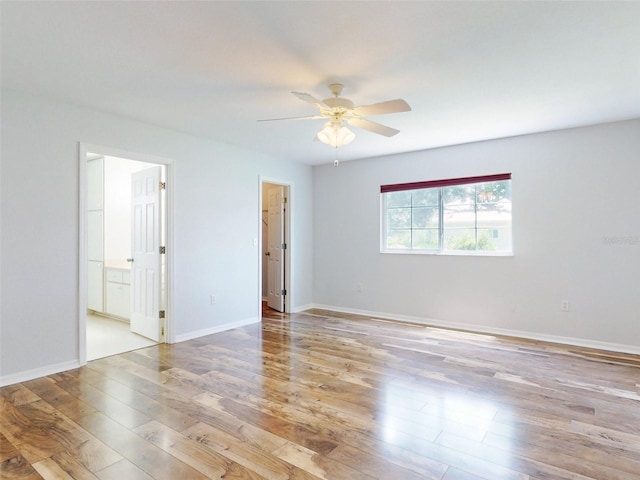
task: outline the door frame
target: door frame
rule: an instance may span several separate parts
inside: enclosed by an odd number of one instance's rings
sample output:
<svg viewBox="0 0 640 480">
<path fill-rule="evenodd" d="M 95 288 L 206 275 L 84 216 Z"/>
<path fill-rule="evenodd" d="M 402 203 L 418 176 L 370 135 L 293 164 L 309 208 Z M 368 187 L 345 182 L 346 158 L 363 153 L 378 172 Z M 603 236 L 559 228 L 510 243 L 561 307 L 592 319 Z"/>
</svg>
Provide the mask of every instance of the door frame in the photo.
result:
<svg viewBox="0 0 640 480">
<path fill-rule="evenodd" d="M 166 288 L 165 297 L 166 301 L 165 310 L 165 333 L 164 342 L 169 343 L 175 343 L 174 288 L 174 208 L 175 186 L 175 162 L 171 159 L 127 151 L 105 146 L 79 142 L 78 146 L 79 184 L 79 238 L 78 249 L 79 253 L 78 276 L 78 357 L 80 365 L 85 365 L 87 361 L 86 341 L 87 303 L 88 254 L 87 250 L 88 230 L 86 215 L 88 204 L 87 179 L 87 154 L 92 153 L 105 156 L 109 156 L 155 164 L 164 165 L 166 170 L 166 181 L 169 187 L 165 192 L 166 243 L 167 251 L 165 259 L 165 284 Z"/>
<path fill-rule="evenodd" d="M 285 263 L 284 274 L 285 275 L 284 288 L 286 290 L 285 307 L 285 313 L 292 313 L 293 297 L 295 293 L 291 287 L 294 285 L 292 274 L 293 270 L 292 268 L 291 253 L 294 247 L 292 204 L 294 206 L 293 195 L 293 183 L 287 180 L 273 178 L 259 175 L 259 186 L 258 231 L 258 280 L 258 318 L 262 317 L 262 292 L 263 284 L 262 280 L 263 268 L 263 258 L 264 254 L 262 246 L 263 245 L 262 224 L 263 194 L 264 184 L 271 184 L 284 187 L 287 200 L 287 205 L 285 209 L 284 222 L 285 230 L 284 241 L 287 246 L 284 252 L 284 259 Z"/>
</svg>

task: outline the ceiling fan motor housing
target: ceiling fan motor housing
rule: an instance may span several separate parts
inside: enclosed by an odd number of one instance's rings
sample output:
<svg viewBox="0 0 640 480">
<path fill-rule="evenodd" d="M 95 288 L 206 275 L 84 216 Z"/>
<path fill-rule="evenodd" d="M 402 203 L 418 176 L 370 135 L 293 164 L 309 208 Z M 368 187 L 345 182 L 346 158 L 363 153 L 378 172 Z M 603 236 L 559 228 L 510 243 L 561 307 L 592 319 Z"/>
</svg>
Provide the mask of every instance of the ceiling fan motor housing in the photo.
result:
<svg viewBox="0 0 640 480">
<path fill-rule="evenodd" d="M 333 83 L 327 86 L 334 96 L 322 100 L 323 104 L 330 108 L 328 110 L 321 107 L 321 114 L 331 117 L 334 122 L 338 121 L 347 113 L 352 111 L 355 106 L 351 100 L 340 97 L 344 86 L 339 83 Z"/>
<path fill-rule="evenodd" d="M 354 108 L 354 103 L 350 100 L 345 98 L 339 97 L 331 97 L 323 100 L 322 102 L 328 106 L 335 111 L 336 110 L 350 110 Z"/>
</svg>

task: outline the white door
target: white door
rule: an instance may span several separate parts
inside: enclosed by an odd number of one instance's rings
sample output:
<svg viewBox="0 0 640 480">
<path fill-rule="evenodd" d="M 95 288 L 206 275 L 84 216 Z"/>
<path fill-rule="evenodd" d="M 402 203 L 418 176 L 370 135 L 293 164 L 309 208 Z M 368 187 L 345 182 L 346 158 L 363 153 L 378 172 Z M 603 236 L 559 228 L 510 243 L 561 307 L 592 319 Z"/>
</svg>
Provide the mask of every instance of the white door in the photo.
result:
<svg viewBox="0 0 640 480">
<path fill-rule="evenodd" d="M 284 243 L 284 210 L 285 204 L 284 187 L 280 186 L 269 189 L 268 194 L 268 250 L 265 254 L 268 256 L 267 299 L 268 306 L 280 312 L 284 312 L 284 304 L 285 300 L 284 291 L 284 253 L 283 249 Z"/>
<path fill-rule="evenodd" d="M 160 247 L 160 196 L 161 166 L 156 166 L 132 174 L 132 201 L 131 232 L 132 236 L 131 267 L 131 330 L 136 333 L 158 342 L 162 340 L 162 321 L 160 317 L 160 274 L 161 270 Z"/>
</svg>

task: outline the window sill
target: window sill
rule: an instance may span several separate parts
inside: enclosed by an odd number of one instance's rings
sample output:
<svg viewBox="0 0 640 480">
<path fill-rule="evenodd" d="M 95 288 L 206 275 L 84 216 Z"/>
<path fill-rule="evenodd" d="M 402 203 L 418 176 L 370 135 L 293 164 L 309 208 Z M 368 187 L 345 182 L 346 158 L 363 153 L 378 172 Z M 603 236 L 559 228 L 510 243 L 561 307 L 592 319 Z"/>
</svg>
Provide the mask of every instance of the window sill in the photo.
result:
<svg viewBox="0 0 640 480">
<path fill-rule="evenodd" d="M 513 257 L 515 253 L 511 252 L 478 251 L 439 251 L 417 250 L 384 249 L 379 252 L 383 254 L 418 255 L 448 256 L 461 256 L 484 257 Z"/>
</svg>

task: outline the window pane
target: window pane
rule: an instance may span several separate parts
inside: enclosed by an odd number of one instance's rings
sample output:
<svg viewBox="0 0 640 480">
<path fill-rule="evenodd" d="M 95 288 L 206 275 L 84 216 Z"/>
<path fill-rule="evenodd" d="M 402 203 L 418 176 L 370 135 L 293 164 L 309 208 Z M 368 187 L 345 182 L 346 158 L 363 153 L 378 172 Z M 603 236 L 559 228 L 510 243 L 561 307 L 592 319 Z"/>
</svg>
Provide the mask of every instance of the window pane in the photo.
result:
<svg viewBox="0 0 640 480">
<path fill-rule="evenodd" d="M 477 220 L 478 238 L 477 250 L 482 251 L 511 251 L 511 224 L 512 216 L 511 212 L 510 185 L 503 185 L 507 182 L 493 182 L 490 184 L 478 186 Z"/>
<path fill-rule="evenodd" d="M 478 198 L 477 229 L 478 227 L 478 250 L 485 251 L 511 251 L 511 199 L 506 197 L 499 198 L 499 196 L 512 193 L 507 188 L 497 185 L 496 187 L 484 192 L 490 192 L 483 197 L 481 189 L 479 189 Z M 490 203 L 487 198 L 494 194 L 493 192 L 497 192 L 491 199 Z M 495 182 L 493 183 L 500 184 L 505 182 Z M 486 201 L 480 203 L 481 199 Z"/>
<path fill-rule="evenodd" d="M 511 181 L 500 181 L 498 182 L 490 182 L 478 184 L 476 185 L 477 189 L 477 200 L 479 204 L 496 203 L 506 200 L 510 203 L 511 197 Z"/>
<path fill-rule="evenodd" d="M 413 230 L 413 237 L 412 248 L 417 249 L 439 250 L 439 232 L 438 228 L 431 228 L 429 229 L 423 229 Z"/>
<path fill-rule="evenodd" d="M 428 189 L 416 190 L 412 191 L 412 206 L 438 206 L 439 202 L 439 188 L 432 188 Z"/>
<path fill-rule="evenodd" d="M 438 207 L 414 207 L 412 210 L 412 228 L 438 228 L 439 223 L 438 218 L 439 214 Z"/>
<path fill-rule="evenodd" d="M 450 229 L 445 229 L 444 234 L 444 249 L 453 251 L 458 250 L 467 251 L 472 250 L 476 250 L 475 229 L 473 228 L 452 228 Z"/>
<path fill-rule="evenodd" d="M 450 205 L 459 205 L 463 204 L 470 205 L 474 205 L 475 201 L 475 185 L 471 184 L 472 185 L 462 185 L 443 188 L 443 202 L 445 206 Z"/>
<path fill-rule="evenodd" d="M 512 250 L 511 227 L 490 228 L 478 228 L 478 250 L 485 251 L 497 251 L 508 252 Z"/>
<path fill-rule="evenodd" d="M 445 230 L 449 228 L 475 228 L 476 221 L 475 206 L 473 203 L 467 202 L 465 203 L 451 203 L 444 207 L 443 212 L 443 222 Z"/>
<path fill-rule="evenodd" d="M 511 211 L 494 204 L 495 205 L 482 205 L 483 208 L 478 204 L 477 219 L 477 224 L 478 228 L 504 227 L 511 225 Z"/>
<path fill-rule="evenodd" d="M 411 191 L 400 191 L 398 192 L 392 192 L 386 193 L 386 204 L 388 208 L 397 207 L 411 207 Z"/>
<path fill-rule="evenodd" d="M 478 229 L 477 250 L 482 251 L 492 251 L 496 250 L 496 243 L 493 238 L 494 230 L 492 229 Z"/>
<path fill-rule="evenodd" d="M 391 249 L 411 249 L 411 232 L 410 228 L 405 230 L 399 230 L 389 231 L 387 235 L 387 239 L 386 248 Z"/>
<path fill-rule="evenodd" d="M 407 228 L 411 228 L 411 208 L 389 208 L 387 211 L 387 226 L 388 230 L 391 230 Z"/>
<path fill-rule="evenodd" d="M 478 224 L 488 224 L 495 223 L 502 224 L 511 222 L 511 201 L 504 199 L 498 202 L 490 203 L 478 204 L 477 208 Z"/>
<path fill-rule="evenodd" d="M 491 219 L 500 219 L 500 221 L 511 218 L 511 201 L 507 199 L 503 199 L 497 202 L 487 203 L 478 203 L 477 206 L 478 216 L 485 221 L 489 221 Z"/>
<path fill-rule="evenodd" d="M 476 195 L 476 189 L 474 184 L 448 187 L 443 188 L 443 223 L 444 233 L 443 246 L 445 250 L 458 251 L 476 251 L 476 207 L 475 203 Z"/>
</svg>

